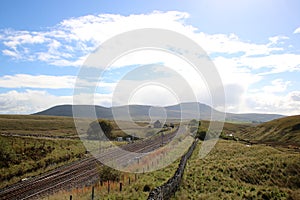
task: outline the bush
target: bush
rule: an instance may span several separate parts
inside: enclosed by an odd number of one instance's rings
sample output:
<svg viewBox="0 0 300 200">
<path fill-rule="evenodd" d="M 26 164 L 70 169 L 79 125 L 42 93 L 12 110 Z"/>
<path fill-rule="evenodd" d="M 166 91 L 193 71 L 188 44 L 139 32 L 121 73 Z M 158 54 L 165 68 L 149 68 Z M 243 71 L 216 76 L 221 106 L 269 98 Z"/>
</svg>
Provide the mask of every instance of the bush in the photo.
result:
<svg viewBox="0 0 300 200">
<path fill-rule="evenodd" d="M 196 135 L 196 139 L 197 138 L 203 141 L 204 140 L 206 135 L 206 131 L 198 131 Z"/>
<path fill-rule="evenodd" d="M 89 128 L 87 132 L 88 136 L 88 139 L 104 139 L 106 137 L 110 139 L 112 139 L 111 132 L 113 128 L 113 127 L 109 121 L 105 120 L 99 120 L 92 122 L 89 126 Z"/>
</svg>

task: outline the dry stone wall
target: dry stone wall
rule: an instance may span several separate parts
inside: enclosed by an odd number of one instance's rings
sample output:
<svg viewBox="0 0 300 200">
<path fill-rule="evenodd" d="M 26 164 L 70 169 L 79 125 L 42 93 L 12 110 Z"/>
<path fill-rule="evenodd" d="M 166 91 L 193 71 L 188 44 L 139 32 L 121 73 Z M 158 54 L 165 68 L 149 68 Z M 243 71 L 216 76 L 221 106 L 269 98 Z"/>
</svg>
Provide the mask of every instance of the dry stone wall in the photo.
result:
<svg viewBox="0 0 300 200">
<path fill-rule="evenodd" d="M 148 200 L 163 200 L 170 199 L 171 196 L 174 195 L 180 186 L 180 185 L 184 171 L 188 159 L 189 159 L 193 152 L 197 144 L 198 140 L 197 138 L 192 144 L 186 154 L 182 156 L 178 167 L 175 173 L 167 182 L 160 186 L 153 189 L 150 193 L 148 197 Z"/>
</svg>

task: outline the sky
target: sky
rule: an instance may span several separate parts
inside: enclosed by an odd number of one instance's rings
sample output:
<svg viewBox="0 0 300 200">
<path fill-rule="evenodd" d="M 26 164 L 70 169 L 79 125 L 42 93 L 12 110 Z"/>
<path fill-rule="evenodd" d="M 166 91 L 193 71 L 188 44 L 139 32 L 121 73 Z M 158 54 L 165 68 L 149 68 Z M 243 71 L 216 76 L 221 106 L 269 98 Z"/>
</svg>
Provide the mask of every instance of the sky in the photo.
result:
<svg viewBox="0 0 300 200">
<path fill-rule="evenodd" d="M 152 1 L 144 0 L 92 0 L 88 1 L 72 0 L 61 1 L 55 0 L 40 1 L 36 0 L 2 0 L 0 4 L 0 114 L 28 114 L 40 111 L 56 105 L 73 103 L 74 90 L 78 76 L 87 58 L 102 44 L 119 34 L 144 28 L 157 28 L 169 30 L 182 34 L 198 44 L 207 54 L 218 71 L 225 93 L 225 111 L 237 113 L 275 113 L 287 115 L 295 115 L 300 113 L 300 2 L 296 0 L 241 0 L 189 0 L 185 1 L 177 0 Z M 96 105 L 109 106 L 114 105 L 114 95 L 117 89 L 132 88 L 131 84 L 140 85 L 146 81 L 162 80 L 170 84 L 186 80 L 198 101 L 212 106 L 218 109 L 218 99 L 211 99 L 211 93 L 216 93 L 216 90 L 205 87 L 205 77 L 198 77 L 190 69 L 188 63 L 169 53 L 150 50 L 143 50 L 130 53 L 114 61 L 104 72 L 95 93 Z M 172 91 L 157 85 L 146 85 L 131 95 L 129 100 L 115 103 L 147 104 L 164 106 L 178 103 L 177 97 L 185 97 L 183 84 L 177 84 L 175 96 Z M 137 75 L 129 80 L 137 72 L 151 75 L 147 76 Z M 147 66 L 143 72 L 137 70 L 142 66 Z M 192 101 L 188 98 L 179 98 L 182 101 Z"/>
</svg>

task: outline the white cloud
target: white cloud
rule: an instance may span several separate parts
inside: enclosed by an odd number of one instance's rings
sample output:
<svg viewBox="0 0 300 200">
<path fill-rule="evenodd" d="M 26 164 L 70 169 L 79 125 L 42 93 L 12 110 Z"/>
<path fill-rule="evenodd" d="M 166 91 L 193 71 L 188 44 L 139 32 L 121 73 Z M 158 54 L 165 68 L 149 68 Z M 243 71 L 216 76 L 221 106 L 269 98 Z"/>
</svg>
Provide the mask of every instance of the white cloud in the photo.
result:
<svg viewBox="0 0 300 200">
<path fill-rule="evenodd" d="M 14 90 L 8 92 L 0 94 L 0 105 L 1 113 L 20 114 L 28 114 L 43 110 L 55 105 L 67 104 L 71 104 L 72 102 L 72 96 L 57 96 L 49 94 L 47 91 L 31 90 L 27 90 L 23 92 L 18 92 Z"/>
<path fill-rule="evenodd" d="M 175 29 L 185 31 L 190 27 L 182 25 L 184 19 L 188 17 L 187 13 L 172 11 L 163 13 L 156 11 L 149 14 L 123 16 L 110 14 L 90 15 L 65 20 L 46 31 L 36 32 L 38 31 L 23 31 L 5 30 L 0 34 L 4 36 L 0 38 L 8 49 L 4 49 L 15 53 L 19 59 L 28 60 L 30 54 L 30 58 L 36 60 L 40 60 L 56 66 L 81 66 L 83 63 L 83 58 L 93 51 L 100 43 L 113 36 L 120 33 L 140 28 L 160 28 Z M 13 55 L 13 54 L 6 51 L 6 55 Z M 32 48 L 31 44 L 36 44 Z"/>
<path fill-rule="evenodd" d="M 89 15 L 76 18 L 67 19 L 46 31 L 22 31 L 6 30 L 2 31 L 3 37 L 0 38 L 8 49 L 4 49 L 7 55 L 22 59 L 40 60 L 56 66 L 82 66 L 85 57 L 95 49 L 100 43 L 113 36 L 124 32 L 141 28 L 159 28 L 171 30 L 184 34 L 198 42 L 208 53 L 224 53 L 228 54 L 241 53 L 247 56 L 256 55 L 268 55 L 273 52 L 283 51 L 282 47 L 276 47 L 277 40 L 288 39 L 284 36 L 277 36 L 270 38 L 271 43 L 261 44 L 257 44 L 247 41 L 243 41 L 234 34 L 213 34 L 211 35 L 201 32 L 196 28 L 185 23 L 186 19 L 190 16 L 188 13 L 174 11 L 164 12 L 155 11 L 148 14 L 133 15 L 125 16 L 111 14 Z M 144 54 L 143 58 L 148 58 Z"/>
<path fill-rule="evenodd" d="M 244 56 L 229 58 L 219 56 L 213 59 L 216 65 L 219 66 L 220 70 L 224 69 L 224 71 L 228 71 L 229 73 L 233 71 L 237 71 L 243 73 L 262 75 L 264 75 L 285 72 L 289 72 L 300 71 L 300 55 L 285 53 L 280 54 L 274 54 L 263 56 L 251 56 L 253 57 Z M 263 72 L 253 72 L 253 70 L 260 70 L 262 68 Z M 228 78 L 232 78 L 229 75 Z"/>
<path fill-rule="evenodd" d="M 271 81 L 271 83 L 262 87 L 250 90 L 244 94 L 241 100 L 239 109 L 244 112 L 267 113 L 281 114 L 288 115 L 295 115 L 300 113 L 300 91 L 294 91 L 288 92 L 288 88 L 291 84 L 291 81 L 285 81 L 281 79 L 276 79 Z"/>
<path fill-rule="evenodd" d="M 284 81 L 281 79 L 276 79 L 272 81 L 270 86 L 265 86 L 261 89 L 266 93 L 276 93 L 285 92 L 287 88 L 291 83 L 290 81 Z"/>
<path fill-rule="evenodd" d="M 299 34 L 300 32 L 300 27 L 296 28 L 298 29 L 295 29 L 293 33 L 295 34 Z"/>
<path fill-rule="evenodd" d="M 58 89 L 62 89 L 67 88 L 71 89 L 74 88 L 75 80 L 76 77 L 72 76 L 56 76 L 38 75 L 18 74 L 14 75 L 7 75 L 0 77 L 0 88 L 37 88 Z"/>
<path fill-rule="evenodd" d="M 2 50 L 3 55 L 9 56 L 15 58 L 19 58 L 19 54 L 16 52 L 11 50 L 5 49 L 6 50 Z"/>
<path fill-rule="evenodd" d="M 48 38 L 46 38 L 43 32 L 39 32 L 31 31 L 33 32 L 25 31 L 19 31 L 9 30 L 5 30 L 3 35 L 7 36 L 1 39 L 5 39 L 4 40 L 3 44 L 8 47 L 14 50 L 15 50 L 19 47 L 18 46 L 26 44 L 40 44 L 44 43 L 50 39 Z"/>
<path fill-rule="evenodd" d="M 297 101 L 297 97 L 298 99 L 300 91 L 294 91 L 284 95 L 277 95 L 273 93 L 267 93 L 261 92 L 248 94 L 245 98 L 245 103 L 243 108 L 242 108 L 244 112 L 248 112 L 267 113 L 274 113 L 279 114 L 277 113 L 288 115 L 299 115 L 300 111 L 300 101 Z"/>
<path fill-rule="evenodd" d="M 47 109 L 53 106 L 58 105 L 69 104 L 73 104 L 73 96 L 58 96 L 51 94 L 44 90 L 30 90 L 28 89 L 23 92 L 19 92 L 15 90 L 12 90 L 8 92 L 0 94 L 0 109 L 2 114 L 30 114 Z M 98 94 L 96 93 L 94 97 L 95 103 L 96 105 L 111 106 L 111 94 Z M 88 100 L 83 98 L 79 98 L 85 101 L 80 104 L 85 104 Z"/>
<path fill-rule="evenodd" d="M 280 47 L 271 47 L 269 43 L 263 44 L 256 44 L 252 42 L 247 41 L 249 42 L 244 41 L 239 38 L 234 34 L 228 34 L 230 35 L 222 34 L 215 34 L 211 35 L 201 32 L 200 33 L 196 33 L 191 35 L 191 37 L 195 39 L 204 49 L 206 51 L 210 54 L 213 53 L 219 53 L 232 54 L 239 53 L 246 56 L 259 55 L 269 55 L 270 53 L 284 50 Z"/>
<path fill-rule="evenodd" d="M 290 93 L 289 94 L 289 95 L 292 101 L 300 102 L 300 91 L 294 91 Z"/>
<path fill-rule="evenodd" d="M 280 42 L 281 41 L 282 43 L 282 40 L 287 40 L 290 38 L 286 36 L 279 36 L 281 35 L 277 36 L 269 37 L 269 39 L 271 43 L 269 44 L 276 44 Z"/>
</svg>

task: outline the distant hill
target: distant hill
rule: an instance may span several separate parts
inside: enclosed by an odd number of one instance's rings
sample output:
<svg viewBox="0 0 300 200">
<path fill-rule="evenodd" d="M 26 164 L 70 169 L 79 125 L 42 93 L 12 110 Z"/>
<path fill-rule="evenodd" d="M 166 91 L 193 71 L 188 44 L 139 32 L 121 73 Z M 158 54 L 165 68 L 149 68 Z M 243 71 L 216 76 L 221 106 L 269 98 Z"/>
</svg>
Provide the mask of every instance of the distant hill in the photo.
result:
<svg viewBox="0 0 300 200">
<path fill-rule="evenodd" d="M 121 106 L 110 108 L 105 107 L 101 106 L 83 105 L 75 105 L 77 111 L 79 111 L 82 117 L 92 117 L 90 113 L 94 108 L 97 116 L 99 118 L 113 119 L 113 113 L 117 113 L 118 117 L 121 119 L 129 112 L 132 119 L 139 120 L 149 120 L 149 111 L 151 111 L 151 117 L 159 116 L 161 112 L 161 108 L 156 111 L 157 107 L 155 107 L 144 105 L 133 105 Z M 165 109 L 168 119 L 181 119 L 179 118 L 188 119 L 199 118 L 205 120 L 211 120 L 211 115 L 213 112 L 217 119 L 221 119 L 221 117 L 224 113 L 216 110 L 207 105 L 199 103 L 191 102 L 189 103 L 183 103 L 171 106 L 162 107 Z M 264 122 L 283 117 L 282 115 L 270 114 L 257 114 L 253 113 L 247 114 L 242 114 L 226 113 L 226 120 L 230 121 L 245 122 Z M 60 106 L 55 106 L 43 111 L 32 114 L 35 115 L 65 116 L 73 117 L 72 110 L 72 105 L 58 105 Z M 198 106 L 199 110 L 195 109 L 196 106 Z"/>
<path fill-rule="evenodd" d="M 79 112 L 80 111 L 81 111 L 82 117 L 91 117 L 90 112 L 94 109 L 95 109 L 98 117 L 101 118 L 112 118 L 112 113 L 110 108 L 108 108 L 100 106 L 84 105 L 75 105 Z M 73 110 L 72 105 L 58 105 L 37 113 L 32 114 L 35 115 L 40 115 L 57 116 L 61 116 L 72 117 L 73 115 Z"/>
<path fill-rule="evenodd" d="M 274 144 L 287 145 L 293 145 L 300 146 L 300 115 L 295 115 L 297 116 L 282 117 L 284 118 L 277 119 L 264 123 L 258 125 L 254 127 L 249 129 L 245 132 L 239 136 L 243 138 L 254 142 L 258 142 Z"/>
</svg>

